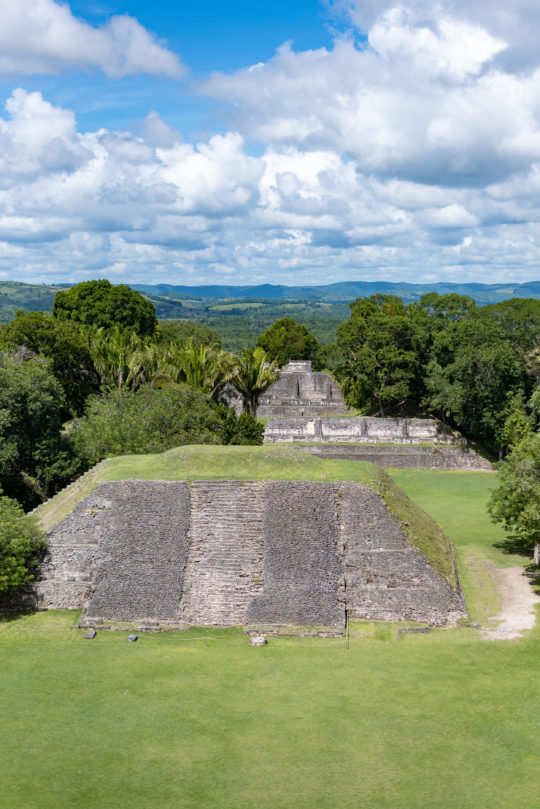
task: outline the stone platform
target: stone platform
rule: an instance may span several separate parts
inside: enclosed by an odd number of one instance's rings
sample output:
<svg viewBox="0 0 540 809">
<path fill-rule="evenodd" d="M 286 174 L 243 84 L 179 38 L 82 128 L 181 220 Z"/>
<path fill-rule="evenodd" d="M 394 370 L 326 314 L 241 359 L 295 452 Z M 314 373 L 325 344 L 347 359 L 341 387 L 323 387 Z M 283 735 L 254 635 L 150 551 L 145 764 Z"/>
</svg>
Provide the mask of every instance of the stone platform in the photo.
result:
<svg viewBox="0 0 540 809">
<path fill-rule="evenodd" d="M 467 443 L 461 434 L 452 431 L 440 422 L 434 419 L 362 417 L 292 417 L 288 418 L 270 418 L 265 426 L 264 443 L 334 443 L 379 444 L 383 443 L 401 445 L 413 444 L 462 445 Z"/>
<path fill-rule="evenodd" d="M 411 541 L 380 495 L 364 484 L 293 481 L 183 481 L 133 480 L 103 483 L 48 533 L 48 552 L 35 580 L 20 597 L 28 607 L 83 610 L 88 624 L 91 620 L 164 622 L 173 625 L 306 625 L 344 627 L 345 616 L 377 620 L 413 620 L 442 625 L 466 614 L 461 591 L 447 580 Z M 418 520 L 430 520 L 420 510 Z M 430 522 L 433 535 L 441 530 Z M 448 543 L 448 560 L 453 557 Z"/>
<path fill-rule="evenodd" d="M 350 444 L 321 444 L 302 446 L 303 451 L 327 459 L 355 460 L 369 462 L 383 468 L 397 468 L 478 471 L 493 471 L 493 465 L 486 459 L 470 448 L 465 446 L 459 446 L 435 445 L 431 446 L 414 445 L 402 445 L 390 446 L 381 444 L 354 445 Z"/>
</svg>

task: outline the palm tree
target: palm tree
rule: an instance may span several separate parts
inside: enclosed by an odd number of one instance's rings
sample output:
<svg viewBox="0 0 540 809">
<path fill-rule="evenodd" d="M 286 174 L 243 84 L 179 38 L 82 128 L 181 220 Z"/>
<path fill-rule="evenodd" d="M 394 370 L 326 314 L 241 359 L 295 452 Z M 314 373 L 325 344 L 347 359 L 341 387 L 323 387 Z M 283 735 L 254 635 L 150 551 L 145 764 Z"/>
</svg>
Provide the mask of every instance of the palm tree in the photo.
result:
<svg viewBox="0 0 540 809">
<path fill-rule="evenodd" d="M 236 371 L 231 382 L 241 395 L 243 402 L 244 411 L 256 415 L 259 396 L 276 381 L 279 375 L 279 368 L 276 361 L 270 363 L 268 357 L 262 348 L 258 347 L 254 349 L 244 349 L 241 357 L 237 362 Z"/>
<path fill-rule="evenodd" d="M 132 332 L 117 326 L 112 329 L 101 328 L 89 334 L 89 345 L 93 361 L 101 377 L 102 384 L 120 388 L 131 383 L 132 378 L 137 374 L 137 354 L 144 345 L 144 341 Z"/>
<path fill-rule="evenodd" d="M 164 354 L 153 381 L 185 382 L 190 385 L 200 388 L 209 394 L 218 403 L 221 399 L 225 388 L 232 378 L 236 368 L 237 360 L 233 355 L 214 346 L 203 345 L 191 338 L 180 348 L 172 342 Z"/>
</svg>

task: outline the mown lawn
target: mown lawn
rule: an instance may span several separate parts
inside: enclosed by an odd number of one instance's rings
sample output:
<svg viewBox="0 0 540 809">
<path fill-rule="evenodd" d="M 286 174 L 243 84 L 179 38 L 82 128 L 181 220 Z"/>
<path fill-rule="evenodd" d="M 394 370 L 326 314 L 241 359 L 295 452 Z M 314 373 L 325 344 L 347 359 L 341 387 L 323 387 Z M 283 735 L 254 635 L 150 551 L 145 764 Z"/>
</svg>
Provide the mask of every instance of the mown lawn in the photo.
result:
<svg viewBox="0 0 540 809">
<path fill-rule="evenodd" d="M 64 612 L 32 615 L 0 625 L 0 692 L 3 742 L 0 769 L 0 806 L 4 809 L 158 809 L 347 809 L 537 809 L 539 798 L 539 630 L 520 641 L 489 643 L 468 627 L 399 637 L 397 625 L 361 624 L 353 627 L 349 650 L 340 639 L 280 638 L 265 648 L 250 648 L 239 630 L 146 635 L 137 643 L 127 643 L 123 633 L 101 633 L 91 642 L 68 630 L 76 615 Z M 485 515 L 485 493 L 494 481 L 493 475 L 398 471 L 394 478 L 446 528 L 460 555 L 470 548 L 490 560 L 506 560 L 493 545 L 500 537 Z M 470 605 L 484 598 L 481 585 L 467 590 Z"/>
</svg>

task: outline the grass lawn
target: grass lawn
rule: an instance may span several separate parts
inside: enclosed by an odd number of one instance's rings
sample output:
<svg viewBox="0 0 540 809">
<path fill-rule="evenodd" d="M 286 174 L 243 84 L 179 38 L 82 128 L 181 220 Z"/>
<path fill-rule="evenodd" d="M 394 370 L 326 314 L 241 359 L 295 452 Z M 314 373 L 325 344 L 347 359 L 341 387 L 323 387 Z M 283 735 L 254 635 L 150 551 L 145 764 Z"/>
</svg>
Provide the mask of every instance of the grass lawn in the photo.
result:
<svg viewBox="0 0 540 809">
<path fill-rule="evenodd" d="M 396 625 L 362 623 L 353 626 L 349 650 L 340 639 L 280 638 L 265 648 L 251 648 L 238 629 L 145 635 L 138 643 L 127 643 L 123 633 L 100 633 L 92 642 L 69 630 L 77 615 L 60 612 L 31 615 L 0 624 L 0 691 L 3 747 L 0 769 L 0 805 L 6 809 L 312 809 L 537 809 L 539 797 L 539 629 L 520 641 L 487 642 L 472 628 L 437 629 L 426 635 L 399 636 Z M 391 475 L 443 526 L 455 544 L 461 562 L 470 551 L 501 564 L 512 563 L 493 545 L 502 537 L 485 514 L 485 499 L 495 477 L 487 473 L 454 473 L 399 470 Z M 469 606 L 476 610 L 485 596 L 472 568 L 465 582 Z"/>
</svg>

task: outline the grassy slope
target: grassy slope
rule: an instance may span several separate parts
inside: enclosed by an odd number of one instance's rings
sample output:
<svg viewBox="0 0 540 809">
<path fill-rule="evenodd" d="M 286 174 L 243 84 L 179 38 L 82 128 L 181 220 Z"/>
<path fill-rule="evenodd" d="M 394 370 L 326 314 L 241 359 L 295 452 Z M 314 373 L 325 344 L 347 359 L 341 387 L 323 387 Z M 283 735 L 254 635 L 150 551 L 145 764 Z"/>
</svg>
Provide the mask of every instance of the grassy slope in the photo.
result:
<svg viewBox="0 0 540 809">
<path fill-rule="evenodd" d="M 362 482 L 381 493 L 390 511 L 396 516 L 412 543 L 416 545 L 454 587 L 456 580 L 451 550 L 447 538 L 437 525 L 405 496 L 384 472 L 371 464 L 355 461 L 322 459 L 304 452 L 295 446 L 273 445 L 259 447 L 213 446 L 183 446 L 158 455 L 121 456 L 107 460 L 37 510 L 42 526 L 47 530 L 68 514 L 79 501 L 90 494 L 101 482 L 130 479 L 201 480 L 221 479 L 244 480 L 248 479 L 309 480 L 324 482 L 351 480 Z"/>
</svg>

